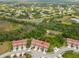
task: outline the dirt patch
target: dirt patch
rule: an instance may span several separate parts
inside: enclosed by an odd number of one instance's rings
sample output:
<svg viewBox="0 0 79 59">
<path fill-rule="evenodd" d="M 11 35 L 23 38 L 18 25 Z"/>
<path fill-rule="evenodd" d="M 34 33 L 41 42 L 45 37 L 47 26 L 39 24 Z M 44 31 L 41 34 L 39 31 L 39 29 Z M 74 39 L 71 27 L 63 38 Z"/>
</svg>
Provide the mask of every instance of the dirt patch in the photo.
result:
<svg viewBox="0 0 79 59">
<path fill-rule="evenodd" d="M 14 30 L 21 27 L 21 25 L 19 24 L 15 24 L 8 22 L 3 21 L 5 22 L 1 21 L 0 21 L 0 30 L 7 31 L 9 31 Z"/>
<path fill-rule="evenodd" d="M 11 50 L 11 42 L 7 41 L 8 42 L 0 42 L 0 54 L 2 54 Z"/>
</svg>

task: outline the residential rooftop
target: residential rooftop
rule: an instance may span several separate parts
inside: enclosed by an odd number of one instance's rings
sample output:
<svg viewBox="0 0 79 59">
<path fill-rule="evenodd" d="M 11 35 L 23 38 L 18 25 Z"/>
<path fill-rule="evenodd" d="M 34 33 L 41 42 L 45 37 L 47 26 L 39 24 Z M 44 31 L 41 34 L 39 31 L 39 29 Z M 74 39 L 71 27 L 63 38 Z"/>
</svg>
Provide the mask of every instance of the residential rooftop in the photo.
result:
<svg viewBox="0 0 79 59">
<path fill-rule="evenodd" d="M 44 48 L 48 48 L 50 44 L 47 42 L 34 39 L 32 41 L 32 45 L 34 45 Z"/>
<path fill-rule="evenodd" d="M 25 45 L 27 44 L 27 41 L 25 40 L 19 40 L 17 41 L 13 41 L 12 44 L 14 46 Z"/>
<path fill-rule="evenodd" d="M 67 42 L 71 44 L 78 45 L 79 45 L 79 40 L 76 40 L 71 38 L 67 38 Z"/>
</svg>

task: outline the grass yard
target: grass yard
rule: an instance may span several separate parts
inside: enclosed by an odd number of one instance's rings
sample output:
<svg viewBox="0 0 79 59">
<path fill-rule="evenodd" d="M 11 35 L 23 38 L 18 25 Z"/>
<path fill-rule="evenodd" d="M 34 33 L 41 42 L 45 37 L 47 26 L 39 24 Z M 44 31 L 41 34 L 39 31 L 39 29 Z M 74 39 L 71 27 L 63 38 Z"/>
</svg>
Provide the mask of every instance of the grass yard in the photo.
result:
<svg viewBox="0 0 79 59">
<path fill-rule="evenodd" d="M 8 31 L 15 30 L 23 26 L 19 24 L 16 24 L 4 21 L 0 21 L 0 30 L 4 31 Z"/>
<path fill-rule="evenodd" d="M 62 24 L 67 25 L 72 25 L 72 23 L 68 21 L 63 21 Z"/>
<path fill-rule="evenodd" d="M 67 25 L 72 25 L 72 22 L 70 22 L 70 18 L 73 18 L 70 16 L 64 16 L 61 21 L 63 21 L 60 23 Z"/>
<path fill-rule="evenodd" d="M 79 53 L 78 52 L 68 51 L 64 53 L 63 56 L 65 58 L 79 58 Z"/>
<path fill-rule="evenodd" d="M 79 16 L 74 16 L 75 18 L 79 18 Z"/>
<path fill-rule="evenodd" d="M 5 41 L 7 42 L 0 42 L 0 54 L 2 54 L 11 50 L 11 42 L 9 41 Z"/>
<path fill-rule="evenodd" d="M 66 21 L 70 19 L 71 18 L 73 17 L 69 16 L 64 16 L 62 19 L 62 21 Z"/>
</svg>

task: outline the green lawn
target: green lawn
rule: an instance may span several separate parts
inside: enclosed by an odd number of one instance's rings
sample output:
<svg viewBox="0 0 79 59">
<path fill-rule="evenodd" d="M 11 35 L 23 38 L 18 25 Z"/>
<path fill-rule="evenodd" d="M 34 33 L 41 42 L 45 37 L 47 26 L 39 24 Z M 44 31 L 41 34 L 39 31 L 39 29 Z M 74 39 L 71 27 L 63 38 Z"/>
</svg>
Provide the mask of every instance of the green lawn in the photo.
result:
<svg viewBox="0 0 79 59">
<path fill-rule="evenodd" d="M 62 57 L 67 58 L 79 58 L 79 53 L 71 51 L 68 51 L 62 55 L 64 56 Z"/>
</svg>

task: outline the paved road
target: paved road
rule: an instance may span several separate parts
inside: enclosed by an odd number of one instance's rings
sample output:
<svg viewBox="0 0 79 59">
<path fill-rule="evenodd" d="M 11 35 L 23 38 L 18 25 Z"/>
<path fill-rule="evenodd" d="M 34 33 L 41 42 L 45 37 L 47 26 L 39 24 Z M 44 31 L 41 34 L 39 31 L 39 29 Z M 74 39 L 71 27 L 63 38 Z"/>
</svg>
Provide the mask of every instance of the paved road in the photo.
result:
<svg viewBox="0 0 79 59">
<path fill-rule="evenodd" d="M 61 47 L 63 48 L 59 48 L 61 49 L 57 52 L 49 54 L 43 54 L 43 52 L 33 51 L 35 50 L 28 51 L 28 49 L 15 52 L 11 51 L 13 52 L 8 52 L 2 55 L 0 55 L 0 59 L 1 58 L 8 56 L 9 56 L 14 53 L 14 54 L 20 52 L 24 52 L 32 54 L 32 57 L 35 58 L 42 58 L 40 57 L 50 58 L 59 57 L 59 54 L 63 54 L 65 51 L 72 50 L 76 51 L 76 49 L 64 47 Z"/>
<path fill-rule="evenodd" d="M 0 58 L 7 57 L 5 56 L 10 56 L 11 54 L 15 54 L 19 52 L 19 53 L 23 52 L 30 53 L 30 52 L 26 50 L 23 50 L 14 52 L 13 51 L 5 53 L 5 54 L 0 55 Z"/>
<path fill-rule="evenodd" d="M 77 50 L 75 49 L 64 47 L 65 48 L 61 48 L 58 52 L 56 52 L 50 55 L 46 55 L 51 58 L 58 57 L 59 57 L 60 53 L 61 55 L 66 51 L 72 50 L 75 51 Z"/>
</svg>

